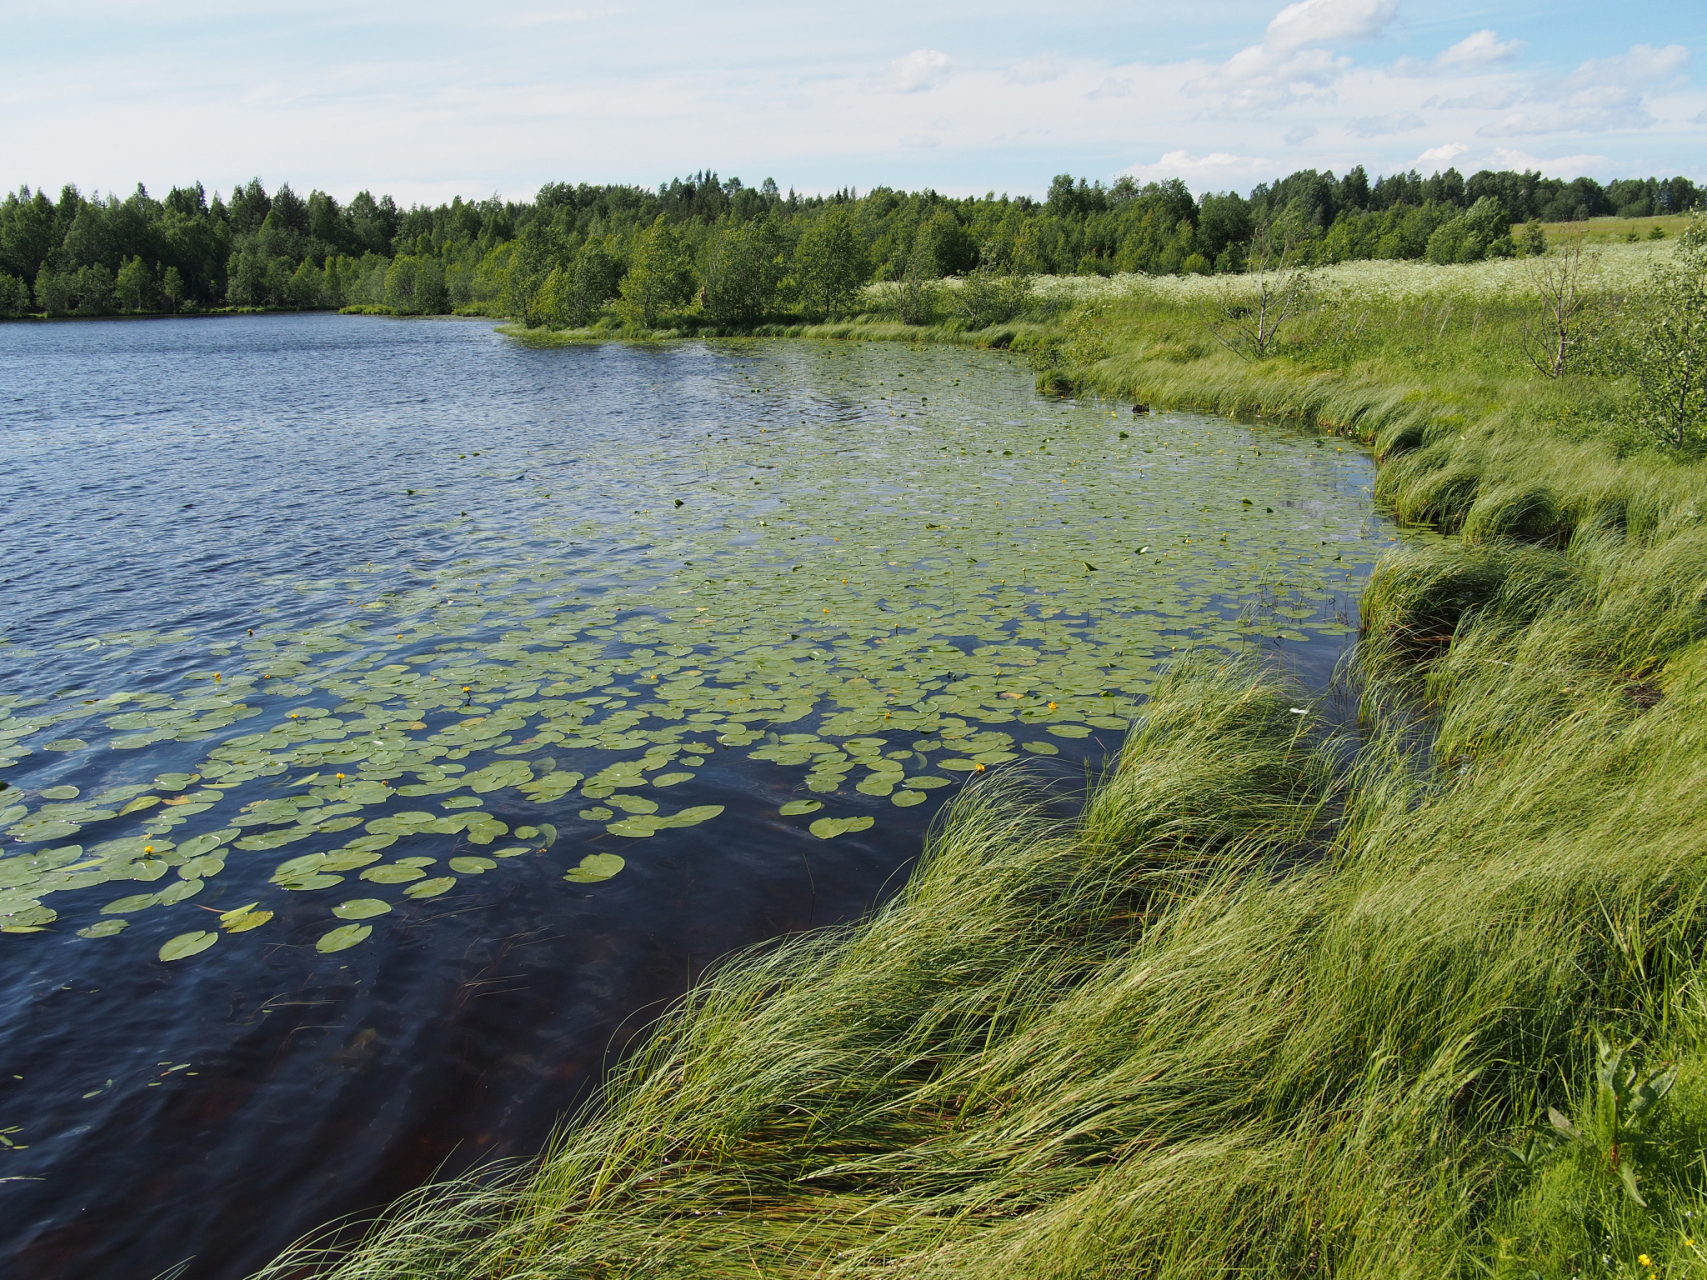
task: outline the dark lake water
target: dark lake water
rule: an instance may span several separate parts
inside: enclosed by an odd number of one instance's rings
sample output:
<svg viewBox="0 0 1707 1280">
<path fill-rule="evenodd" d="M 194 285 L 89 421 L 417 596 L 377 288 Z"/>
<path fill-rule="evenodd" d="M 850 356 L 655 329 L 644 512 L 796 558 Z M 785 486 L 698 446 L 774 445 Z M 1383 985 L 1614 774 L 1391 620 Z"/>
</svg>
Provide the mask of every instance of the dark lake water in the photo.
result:
<svg viewBox="0 0 1707 1280">
<path fill-rule="evenodd" d="M 476 322 L 281 317 L 0 326 L 0 1070 L 0 1271 L 11 1277 L 150 1277 L 188 1258 L 187 1277 L 240 1277 L 328 1218 L 369 1211 L 440 1172 L 530 1153 L 644 1023 L 720 955 L 788 932 L 858 917 L 903 879 L 940 807 L 980 774 L 1023 768 L 1069 803 L 1167 663 L 1194 645 L 1263 650 L 1321 691 L 1349 637 L 1362 578 L 1396 533 L 1371 510 L 1367 456 L 1274 427 L 1037 398 L 1024 365 L 1008 355 L 882 345 L 778 343 L 528 349 Z"/>
</svg>

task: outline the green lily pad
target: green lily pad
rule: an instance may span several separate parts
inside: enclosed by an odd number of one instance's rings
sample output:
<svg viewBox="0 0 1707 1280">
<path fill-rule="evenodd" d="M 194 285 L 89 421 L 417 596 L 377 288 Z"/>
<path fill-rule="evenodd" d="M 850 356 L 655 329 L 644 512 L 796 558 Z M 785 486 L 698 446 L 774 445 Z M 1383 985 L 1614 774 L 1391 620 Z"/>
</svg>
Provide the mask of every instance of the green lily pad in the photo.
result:
<svg viewBox="0 0 1707 1280">
<path fill-rule="evenodd" d="M 275 916 L 271 910 L 247 910 L 241 912 L 222 915 L 222 927 L 229 933 L 245 932 L 262 926 Z"/>
<path fill-rule="evenodd" d="M 348 950 L 366 940 L 372 933 L 372 925 L 347 924 L 335 928 L 323 935 L 316 943 L 316 950 L 324 955 Z"/>
<path fill-rule="evenodd" d="M 602 806 L 597 806 L 579 811 L 579 817 L 592 822 L 605 822 L 613 817 L 613 810 Z"/>
<path fill-rule="evenodd" d="M 823 807 L 822 801 L 813 800 L 796 800 L 788 802 L 781 806 L 778 812 L 783 816 L 795 816 L 815 812 Z"/>
<path fill-rule="evenodd" d="M 867 830 L 873 825 L 874 819 L 869 816 L 858 816 L 841 818 L 821 818 L 813 822 L 809 828 L 812 834 L 821 839 L 832 839 L 842 834 Z"/>
<path fill-rule="evenodd" d="M 218 940 L 218 932 L 208 931 L 195 931 L 178 935 L 167 941 L 159 950 L 159 960 L 167 962 L 174 961 L 198 954 L 213 946 Z"/>
<path fill-rule="evenodd" d="M 621 871 L 626 864 L 623 858 L 615 854 L 602 853 L 585 856 L 578 866 L 565 874 L 564 879 L 577 883 L 595 883 L 610 879 Z"/>
<path fill-rule="evenodd" d="M 158 901 L 157 895 L 151 893 L 128 896 L 109 903 L 101 909 L 101 914 L 116 915 L 124 915 L 133 914 L 152 906 Z"/>
<path fill-rule="evenodd" d="M 99 921 L 76 931 L 77 936 L 90 939 L 114 936 L 129 926 L 129 921 L 121 919 L 111 919 Z"/>
<path fill-rule="evenodd" d="M 691 780 L 695 775 L 689 772 L 672 772 L 659 775 L 652 779 L 652 785 L 662 788 L 676 785 L 682 782 Z"/>
<path fill-rule="evenodd" d="M 1048 725 L 1048 732 L 1059 737 L 1071 739 L 1081 739 L 1089 736 L 1091 730 L 1089 726 L 1081 724 L 1062 723 Z"/>
<path fill-rule="evenodd" d="M 491 858 L 472 856 L 460 856 L 449 859 L 448 865 L 451 870 L 460 874 L 481 874 L 496 867 L 497 863 Z"/>
<path fill-rule="evenodd" d="M 416 899 L 427 899 L 442 895 L 455 886 L 457 880 L 453 875 L 425 880 L 411 885 L 403 891 L 406 896 Z"/>
<path fill-rule="evenodd" d="M 79 787 L 67 785 L 47 788 L 40 792 L 41 797 L 48 800 L 61 801 L 74 799 L 80 794 Z"/>
<path fill-rule="evenodd" d="M 426 873 L 416 867 L 393 863 L 367 869 L 360 873 L 360 879 L 374 883 L 385 884 L 399 884 L 422 879 Z"/>
<path fill-rule="evenodd" d="M 345 881 L 343 876 L 321 873 L 312 873 L 293 878 L 279 879 L 274 882 L 288 891 L 297 892 L 313 891 L 337 886 Z"/>
<path fill-rule="evenodd" d="M 357 921 L 371 918 L 388 913 L 393 909 L 385 900 L 370 898 L 346 900 L 331 910 L 333 915 L 343 920 Z"/>
<path fill-rule="evenodd" d="M 719 816 L 724 810 L 723 805 L 707 805 L 685 808 L 662 820 L 659 824 L 674 828 L 684 828 L 698 825 Z"/>
<path fill-rule="evenodd" d="M 1050 743 L 1032 740 L 1023 744 L 1025 750 L 1034 754 L 1051 756 L 1059 754 L 1059 748 Z"/>
<path fill-rule="evenodd" d="M 892 804 L 901 807 L 910 807 L 923 802 L 928 798 L 923 792 L 903 789 L 894 792 L 890 797 Z"/>
<path fill-rule="evenodd" d="M 517 857 L 532 851 L 528 846 L 512 846 L 491 851 L 490 856 L 495 859 Z"/>
</svg>

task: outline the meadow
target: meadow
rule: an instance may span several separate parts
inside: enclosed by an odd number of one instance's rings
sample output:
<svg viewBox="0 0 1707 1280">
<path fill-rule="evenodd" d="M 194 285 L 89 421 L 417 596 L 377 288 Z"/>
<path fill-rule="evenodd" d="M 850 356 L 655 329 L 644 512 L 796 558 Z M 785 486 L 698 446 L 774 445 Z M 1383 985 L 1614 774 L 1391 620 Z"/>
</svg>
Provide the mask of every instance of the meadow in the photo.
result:
<svg viewBox="0 0 1707 1280">
<path fill-rule="evenodd" d="M 1533 280 L 1521 259 L 1462 266 L 1361 262 L 1327 270 L 1263 359 L 1234 350 L 1245 278 L 1039 280 L 1031 312 L 1004 326 L 899 325 L 874 294 L 866 319 L 776 332 L 1006 346 L 1032 357 L 1042 390 L 1292 422 L 1370 445 L 1379 461 L 1377 496 L 1398 518 L 1451 535 L 1387 553 L 1362 599 L 1361 638 L 1341 675 L 1359 703 L 1351 724 L 1252 657 L 1188 655 L 1156 686 L 1079 817 L 1062 820 L 1017 768 L 973 784 L 942 816 L 906 889 L 866 921 L 725 959 L 614 1069 L 601 1099 L 565 1124 L 539 1161 L 424 1190 L 392 1209 L 351 1249 L 346 1235 L 283 1257 L 268 1275 L 383 1276 L 1707 1276 L 1707 912 L 1700 798 L 1707 774 L 1707 472 L 1691 456 L 1661 452 L 1627 420 L 1632 383 L 1616 362 L 1589 359 L 1551 379 L 1523 357 L 1525 328 L 1538 325 Z M 1601 329 L 1584 329 L 1587 353 L 1627 314 L 1664 242 L 1609 245 L 1592 284 Z"/>
</svg>

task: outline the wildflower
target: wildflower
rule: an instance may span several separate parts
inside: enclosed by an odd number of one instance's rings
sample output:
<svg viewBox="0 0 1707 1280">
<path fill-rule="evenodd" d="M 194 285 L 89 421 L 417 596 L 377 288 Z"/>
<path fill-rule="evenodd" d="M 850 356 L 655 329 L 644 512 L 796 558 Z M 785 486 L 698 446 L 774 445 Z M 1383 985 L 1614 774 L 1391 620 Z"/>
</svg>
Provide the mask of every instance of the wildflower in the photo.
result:
<svg viewBox="0 0 1707 1280">
<path fill-rule="evenodd" d="M 1640 1266 L 1647 1267 L 1652 1265 L 1649 1257 L 1650 1256 L 1644 1253 L 1639 1255 L 1638 1260 Z"/>
<path fill-rule="evenodd" d="M 1048 710 L 1052 711 L 1057 709 L 1057 703 L 1053 701 L 1048 703 Z"/>
<path fill-rule="evenodd" d="M 145 855 L 150 855 L 154 853 L 154 846 L 150 845 L 146 845 L 143 851 Z"/>
<path fill-rule="evenodd" d="M 986 771 L 986 766 L 981 763 L 975 763 L 973 771 L 981 773 Z"/>
</svg>

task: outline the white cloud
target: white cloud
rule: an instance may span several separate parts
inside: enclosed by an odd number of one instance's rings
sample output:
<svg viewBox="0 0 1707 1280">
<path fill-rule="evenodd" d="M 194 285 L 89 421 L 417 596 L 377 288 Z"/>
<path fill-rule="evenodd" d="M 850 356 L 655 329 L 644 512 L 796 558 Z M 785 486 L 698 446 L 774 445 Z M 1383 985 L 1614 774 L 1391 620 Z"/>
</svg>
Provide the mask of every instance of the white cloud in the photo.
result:
<svg viewBox="0 0 1707 1280">
<path fill-rule="evenodd" d="M 1417 158 L 1417 165 L 1447 165 L 1470 150 L 1466 145 L 1458 143 L 1450 143 L 1425 150 Z"/>
<path fill-rule="evenodd" d="M 1522 98 L 1524 91 L 1511 87 L 1489 88 L 1459 97 L 1447 98 L 1432 96 L 1421 104 L 1422 109 L 1468 110 L 1502 110 L 1510 108 Z"/>
<path fill-rule="evenodd" d="M 1284 136 L 1284 140 L 1288 146 L 1299 146 L 1313 138 L 1318 134 L 1317 126 L 1310 124 L 1300 124 L 1289 130 Z"/>
<path fill-rule="evenodd" d="M 1493 29 L 1484 29 L 1469 36 L 1448 48 L 1435 59 L 1436 65 L 1443 67 L 1483 67 L 1489 64 L 1510 61 L 1522 50 L 1523 42 L 1516 40 L 1501 42 Z"/>
<path fill-rule="evenodd" d="M 931 90 L 944 82 L 950 73 L 951 60 L 947 54 L 935 50 L 920 48 L 892 61 L 884 74 L 883 81 L 887 87 L 901 93 L 913 93 Z"/>
<path fill-rule="evenodd" d="M 1476 132 L 1484 137 L 1512 137 L 1564 133 L 1597 133 L 1648 130 L 1658 122 L 1646 104 L 1653 94 L 1678 82 L 1690 62 L 1690 51 L 1680 44 L 1659 48 L 1639 43 L 1623 54 L 1582 62 L 1572 73 L 1556 81 L 1536 83 L 1503 118 L 1481 126 Z"/>
<path fill-rule="evenodd" d="M 1351 68 L 1351 60 L 1318 47 L 1322 45 L 1377 38 L 1398 16 L 1397 0 L 1302 0 L 1281 10 L 1269 23 L 1261 43 L 1244 48 L 1208 75 L 1188 84 L 1185 88 L 1214 104 L 1207 109 L 1223 115 L 1240 115 L 1302 99 L 1323 99 L 1330 94 L 1333 84 Z"/>
<path fill-rule="evenodd" d="M 1346 40 L 1366 40 L 1378 37 L 1398 16 L 1398 0 L 1302 0 L 1281 10 L 1269 24 L 1263 42 L 1263 48 L 1276 52 L 1288 51 L 1306 46 Z"/>
<path fill-rule="evenodd" d="M 1398 111 L 1375 117 L 1360 117 L 1347 121 L 1346 129 L 1354 136 L 1368 138 L 1414 131 L 1424 127 L 1425 123 L 1421 117 L 1409 111 Z"/>
<path fill-rule="evenodd" d="M 1159 181 L 1171 178 L 1181 178 L 1195 191 L 1237 189 L 1275 177 L 1279 170 L 1274 161 L 1260 157 L 1244 157 L 1225 152 L 1217 152 L 1195 157 L 1183 149 L 1166 153 L 1154 164 L 1136 163 L 1121 172 L 1142 182 Z"/>
<path fill-rule="evenodd" d="M 1107 99 L 1127 97 L 1131 96 L 1133 84 L 1130 79 L 1118 79 L 1114 77 L 1105 77 L 1099 85 L 1084 96 L 1090 99 Z"/>
<path fill-rule="evenodd" d="M 1691 60 L 1690 51 L 1684 46 L 1675 44 L 1660 48 L 1638 43 L 1623 55 L 1585 61 L 1561 85 L 1567 91 L 1612 85 L 1636 88 L 1651 88 L 1672 79 L 1687 68 Z"/>
<path fill-rule="evenodd" d="M 1577 154 L 1544 159 L 1524 151 L 1495 146 L 1492 153 L 1491 167 L 1521 172 L 1534 170 L 1553 177 L 1575 177 L 1585 173 L 1604 172 L 1609 164 L 1608 156 L 1593 154 Z"/>
</svg>

